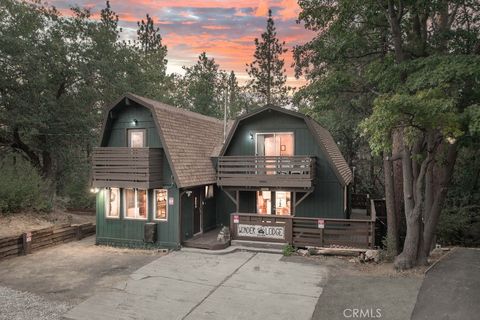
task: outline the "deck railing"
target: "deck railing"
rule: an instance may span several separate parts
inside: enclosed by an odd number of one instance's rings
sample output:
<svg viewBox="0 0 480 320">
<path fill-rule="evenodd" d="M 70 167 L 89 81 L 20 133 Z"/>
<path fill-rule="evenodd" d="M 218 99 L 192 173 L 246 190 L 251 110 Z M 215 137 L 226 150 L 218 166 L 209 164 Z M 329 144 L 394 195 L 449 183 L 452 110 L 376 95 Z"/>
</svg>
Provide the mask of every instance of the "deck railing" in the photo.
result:
<svg viewBox="0 0 480 320">
<path fill-rule="evenodd" d="M 371 220 L 338 219 L 320 218 L 310 218 L 286 216 L 266 215 L 243 213 L 233 213 L 231 216 L 230 227 L 232 240 L 245 240 L 265 242 L 274 242 L 287 243 L 297 247 L 330 247 L 338 246 L 350 248 L 373 248 L 375 245 L 375 219 Z"/>
<path fill-rule="evenodd" d="M 94 149 L 92 157 L 92 181 L 94 187 L 119 187 L 142 188 L 146 189 L 158 187 L 163 184 L 162 166 L 163 150 L 160 148 L 136 148 L 114 147 L 100 147 Z"/>
<path fill-rule="evenodd" d="M 315 158 L 310 156 L 226 156 L 218 158 L 217 179 L 218 186 L 247 187 L 280 187 L 303 188 L 308 188 L 312 187 L 315 174 Z"/>
</svg>

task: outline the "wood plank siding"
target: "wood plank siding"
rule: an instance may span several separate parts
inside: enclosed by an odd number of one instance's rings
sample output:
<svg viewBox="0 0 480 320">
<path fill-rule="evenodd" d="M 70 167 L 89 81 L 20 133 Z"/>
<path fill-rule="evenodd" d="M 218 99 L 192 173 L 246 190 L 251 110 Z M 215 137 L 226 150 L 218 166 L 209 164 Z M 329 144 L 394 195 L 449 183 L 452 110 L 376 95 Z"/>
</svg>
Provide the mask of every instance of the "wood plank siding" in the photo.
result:
<svg viewBox="0 0 480 320">
<path fill-rule="evenodd" d="M 310 156 L 224 156 L 218 158 L 217 171 L 217 185 L 227 187 L 260 187 L 283 188 L 312 188 L 315 175 L 315 158 Z"/>
<path fill-rule="evenodd" d="M 94 187 L 122 187 L 147 189 L 161 187 L 163 184 L 162 164 L 163 158 L 163 150 L 160 148 L 138 148 L 116 147 L 100 147 L 94 149 L 92 159 L 92 181 Z"/>
</svg>

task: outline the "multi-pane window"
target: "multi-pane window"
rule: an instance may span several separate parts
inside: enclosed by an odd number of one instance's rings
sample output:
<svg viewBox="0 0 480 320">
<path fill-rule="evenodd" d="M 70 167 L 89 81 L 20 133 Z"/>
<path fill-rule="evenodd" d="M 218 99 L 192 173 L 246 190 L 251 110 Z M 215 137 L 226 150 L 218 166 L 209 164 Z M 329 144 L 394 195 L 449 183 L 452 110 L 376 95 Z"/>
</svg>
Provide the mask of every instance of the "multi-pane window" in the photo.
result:
<svg viewBox="0 0 480 320">
<path fill-rule="evenodd" d="M 147 219 L 147 191 L 140 189 L 124 189 L 125 207 L 125 218 L 130 219 Z"/>
<path fill-rule="evenodd" d="M 120 189 L 118 188 L 106 188 L 105 191 L 105 216 L 108 218 L 119 218 L 120 212 Z"/>
<path fill-rule="evenodd" d="M 155 198 L 154 206 L 154 216 L 156 220 L 167 220 L 168 214 L 168 191 L 165 189 L 158 189 L 154 191 L 154 200 Z"/>
</svg>

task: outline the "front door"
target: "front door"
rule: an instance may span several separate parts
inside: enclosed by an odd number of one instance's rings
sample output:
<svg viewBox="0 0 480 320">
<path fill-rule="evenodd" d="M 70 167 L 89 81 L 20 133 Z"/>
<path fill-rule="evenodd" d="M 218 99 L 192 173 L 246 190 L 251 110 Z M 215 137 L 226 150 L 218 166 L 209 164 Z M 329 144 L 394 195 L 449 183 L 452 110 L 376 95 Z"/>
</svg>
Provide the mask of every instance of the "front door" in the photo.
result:
<svg viewBox="0 0 480 320">
<path fill-rule="evenodd" d="M 201 193 L 201 189 L 196 189 L 198 190 L 193 191 L 192 195 L 193 197 L 193 233 L 194 235 L 198 234 L 202 232 L 202 204 Z"/>
</svg>

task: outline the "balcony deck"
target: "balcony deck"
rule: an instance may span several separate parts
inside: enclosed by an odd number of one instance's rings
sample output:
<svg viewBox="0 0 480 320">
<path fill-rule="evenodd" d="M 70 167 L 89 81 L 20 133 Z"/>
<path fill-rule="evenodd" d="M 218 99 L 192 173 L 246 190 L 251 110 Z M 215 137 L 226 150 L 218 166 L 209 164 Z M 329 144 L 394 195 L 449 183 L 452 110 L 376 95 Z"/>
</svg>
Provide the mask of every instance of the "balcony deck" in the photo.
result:
<svg viewBox="0 0 480 320">
<path fill-rule="evenodd" d="M 307 189 L 312 187 L 315 176 L 315 158 L 311 156 L 231 156 L 225 156 L 218 159 L 217 176 L 217 185 L 224 187 L 257 187 L 280 188 L 296 188 Z"/>
<path fill-rule="evenodd" d="M 92 159 L 92 178 L 94 187 L 110 187 L 133 188 L 140 188 L 145 189 L 161 187 L 163 184 L 162 166 L 163 152 L 162 148 L 137 148 L 115 147 L 100 147 L 94 149 Z"/>
</svg>

